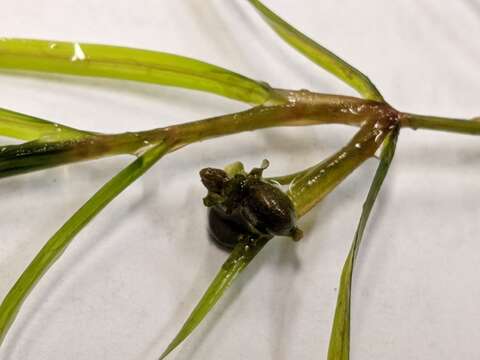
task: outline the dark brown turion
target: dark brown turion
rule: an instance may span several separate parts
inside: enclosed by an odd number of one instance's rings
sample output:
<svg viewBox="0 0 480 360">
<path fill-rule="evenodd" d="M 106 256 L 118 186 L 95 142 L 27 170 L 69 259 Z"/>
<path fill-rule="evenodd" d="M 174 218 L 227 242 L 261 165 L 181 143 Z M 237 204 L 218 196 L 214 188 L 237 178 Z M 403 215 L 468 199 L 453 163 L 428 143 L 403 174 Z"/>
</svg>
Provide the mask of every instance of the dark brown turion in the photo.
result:
<svg viewBox="0 0 480 360">
<path fill-rule="evenodd" d="M 296 226 L 296 218 L 293 204 L 289 197 L 278 187 L 266 181 L 261 177 L 263 168 L 255 168 L 248 174 L 239 174 L 229 177 L 225 171 L 218 169 L 206 168 L 201 170 L 200 175 L 203 183 L 208 190 L 208 194 L 204 199 L 204 204 L 209 207 L 208 218 L 209 234 L 212 240 L 222 248 L 231 249 L 245 236 L 289 236 L 296 240 L 300 238 L 302 233 Z"/>
</svg>

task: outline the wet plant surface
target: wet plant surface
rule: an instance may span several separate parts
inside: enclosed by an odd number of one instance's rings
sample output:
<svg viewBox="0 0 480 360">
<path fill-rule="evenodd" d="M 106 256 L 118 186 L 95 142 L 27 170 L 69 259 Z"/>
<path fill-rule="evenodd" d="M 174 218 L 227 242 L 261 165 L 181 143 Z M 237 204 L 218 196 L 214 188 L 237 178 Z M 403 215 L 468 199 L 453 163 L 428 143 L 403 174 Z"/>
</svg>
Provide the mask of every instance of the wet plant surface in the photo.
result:
<svg viewBox="0 0 480 360">
<path fill-rule="evenodd" d="M 214 77 L 209 75 L 208 65 L 192 64 L 190 60 L 185 60 L 197 81 L 161 74 L 162 65 L 172 71 L 168 61 L 173 60 L 169 55 L 153 59 L 146 55 L 145 61 L 166 61 L 161 65 L 155 65 L 155 71 L 161 72 L 152 82 L 200 89 L 258 105 L 251 110 L 178 126 L 169 126 L 154 130 L 133 132 L 118 135 L 88 134 L 55 124 L 4 111 L 4 135 L 28 141 L 25 145 L 7 145 L 2 148 L 2 171 L 5 177 L 74 162 L 121 154 L 134 154 L 139 158 L 101 189 L 47 244 L 4 301 L 0 315 L 5 331 L 30 288 L 88 221 L 94 216 L 117 194 L 145 172 L 160 158 L 191 143 L 237 132 L 279 126 L 298 126 L 320 124 L 346 124 L 360 127 L 356 135 L 341 149 L 316 165 L 303 164 L 309 168 L 293 175 L 282 175 L 273 179 L 280 183 L 290 185 L 286 194 L 290 197 L 297 218 L 302 217 L 367 159 L 372 157 L 380 146 L 385 143 L 377 173 L 366 203 L 354 244 L 359 244 L 368 214 L 393 155 L 395 140 L 394 133 L 398 127 L 426 128 L 476 134 L 479 126 L 473 121 L 425 117 L 401 113 L 384 103 L 377 90 L 362 76 L 355 77 L 355 70 L 345 71 L 345 64 L 332 57 L 334 61 L 325 65 L 325 56 L 332 56 L 322 48 L 312 49 L 312 43 L 294 31 L 290 31 L 272 14 L 265 11 L 276 30 L 295 46 L 305 41 L 308 56 L 347 82 L 369 99 L 363 100 L 357 98 L 327 95 L 306 91 L 291 91 L 275 89 L 247 78 L 231 75 L 225 70 L 213 70 Z M 34 42 L 6 39 L 3 43 L 6 59 L 3 66 L 32 70 L 56 72 L 95 76 L 115 76 L 115 69 L 122 68 L 118 61 L 124 61 L 125 68 L 132 69 L 127 57 L 135 56 L 137 61 L 133 66 L 138 67 L 138 55 L 131 55 L 130 50 L 116 49 L 80 43 Z M 255 233 L 254 240 L 249 233 L 240 240 L 200 303 L 165 354 L 171 350 L 196 327 L 230 284 L 264 246 L 274 232 L 264 237 L 266 226 L 260 226 L 264 230 Z M 329 354 L 329 358 L 347 358 L 349 350 L 348 332 L 349 326 L 350 280 L 356 249 L 354 245 L 345 264 Z M 31 51 L 55 57 L 55 52 L 65 52 L 66 63 L 43 62 Z M 94 67 L 99 56 L 98 64 L 115 63 L 100 74 Z M 259 2 L 251 2 L 261 10 L 266 11 Z M 82 69 L 82 63 L 90 62 L 94 65 Z M 180 66 L 178 58 L 174 58 L 175 66 Z M 330 67 L 340 63 L 339 70 Z M 129 79 L 144 81 L 141 77 Z M 183 77 L 186 71 L 179 69 Z M 56 71 L 55 66 L 63 70 Z"/>
</svg>

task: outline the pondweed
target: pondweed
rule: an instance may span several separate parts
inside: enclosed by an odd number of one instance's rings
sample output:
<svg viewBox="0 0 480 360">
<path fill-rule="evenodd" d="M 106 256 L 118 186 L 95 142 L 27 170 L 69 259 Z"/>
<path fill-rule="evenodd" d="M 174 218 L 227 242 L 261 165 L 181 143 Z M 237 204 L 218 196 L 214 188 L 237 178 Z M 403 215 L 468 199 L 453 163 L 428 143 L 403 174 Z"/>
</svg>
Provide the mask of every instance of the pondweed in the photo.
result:
<svg viewBox="0 0 480 360">
<path fill-rule="evenodd" d="M 4 38 L 0 43 L 0 68 L 130 80 L 206 91 L 250 104 L 252 108 L 231 114 L 151 130 L 114 134 L 106 134 L 81 130 L 6 110 L 0 112 L 0 134 L 27 142 L 0 147 L 0 177 L 7 177 L 81 161 L 123 154 L 133 155 L 138 158 L 108 182 L 57 231 L 36 256 L 6 296 L 0 308 L 0 338 L 4 337 L 30 291 L 70 244 L 76 234 L 112 200 L 165 155 L 197 142 L 236 133 L 280 126 L 302 126 L 322 124 L 346 124 L 359 128 L 350 141 L 327 159 L 294 174 L 260 179 L 262 184 L 280 183 L 288 186 L 287 194 L 298 221 L 358 167 L 375 155 L 383 144 L 377 171 L 365 203 L 354 240 L 343 269 L 328 355 L 328 359 L 348 359 L 350 350 L 350 318 L 351 288 L 354 263 L 369 214 L 394 155 L 396 140 L 401 127 L 440 130 L 477 135 L 480 131 L 480 123 L 474 121 L 423 116 L 400 112 L 385 102 L 379 91 L 367 77 L 329 51 L 287 24 L 257 0 L 251 2 L 268 23 L 288 44 L 356 90 L 363 98 L 322 94 L 310 91 L 279 89 L 219 67 L 176 55 L 134 49 L 91 44 Z M 259 226 L 250 219 L 258 219 L 259 212 L 244 204 L 252 197 L 243 179 L 247 173 L 238 165 L 233 172 L 227 168 L 228 184 L 233 183 L 241 190 L 214 191 L 213 203 L 205 205 L 220 207 L 227 217 L 238 211 L 240 217 L 248 218 L 247 224 L 229 257 L 189 318 L 160 358 L 164 358 L 190 334 L 219 300 L 226 290 L 277 232 L 268 231 L 275 223 Z"/>
</svg>

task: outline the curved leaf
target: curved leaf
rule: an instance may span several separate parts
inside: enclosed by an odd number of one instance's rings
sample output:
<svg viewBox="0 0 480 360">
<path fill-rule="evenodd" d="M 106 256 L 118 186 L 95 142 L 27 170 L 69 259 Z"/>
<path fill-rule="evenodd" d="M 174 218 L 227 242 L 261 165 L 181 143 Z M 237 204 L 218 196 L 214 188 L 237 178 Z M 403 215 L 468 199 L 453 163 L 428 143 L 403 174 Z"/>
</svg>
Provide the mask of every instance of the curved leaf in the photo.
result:
<svg viewBox="0 0 480 360">
<path fill-rule="evenodd" d="M 263 16 L 274 31 L 286 42 L 305 56 L 353 88 L 360 94 L 366 98 L 372 100 L 383 101 L 383 97 L 372 82 L 361 72 L 330 51 L 296 29 L 278 16 L 258 0 L 248 0 Z"/>
<path fill-rule="evenodd" d="M 236 246 L 227 260 L 223 265 L 210 285 L 178 333 L 168 346 L 159 359 L 160 360 L 165 358 L 192 333 L 219 300 L 226 290 L 233 282 L 239 274 L 254 258 L 272 237 L 261 237 L 252 243 L 247 239 Z"/>
<path fill-rule="evenodd" d="M 348 360 L 350 352 L 350 320 L 351 290 L 353 270 L 354 264 L 369 216 L 394 156 L 399 130 L 400 129 L 396 128 L 386 137 L 380 158 L 380 162 L 371 185 L 366 199 L 364 203 L 361 215 L 350 251 L 344 265 L 341 276 L 338 296 L 328 353 L 328 360 Z"/>
<path fill-rule="evenodd" d="M 41 40 L 4 38 L 0 40 L 0 68 L 36 71 L 84 76 L 113 78 L 187 88 L 209 92 L 253 104 L 261 104 L 270 99 L 274 93 L 269 86 L 220 67 L 194 59 L 168 53 L 113 46 L 72 42 L 48 41 Z"/>
</svg>

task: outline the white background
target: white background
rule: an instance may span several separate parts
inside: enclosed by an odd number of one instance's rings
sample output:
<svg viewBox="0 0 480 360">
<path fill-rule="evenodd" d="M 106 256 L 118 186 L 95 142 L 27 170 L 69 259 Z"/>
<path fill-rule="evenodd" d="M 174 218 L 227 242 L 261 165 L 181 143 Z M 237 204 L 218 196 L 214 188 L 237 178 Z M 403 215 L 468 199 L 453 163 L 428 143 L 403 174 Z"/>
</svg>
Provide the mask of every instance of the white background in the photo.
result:
<svg viewBox="0 0 480 360">
<path fill-rule="evenodd" d="M 270 175 L 286 173 L 314 164 L 340 147 L 354 131 L 337 125 L 300 129 L 271 129 L 198 144 L 167 157 L 96 218 L 77 238 L 30 295 L 0 350 L 0 360 L 156 359 L 175 334 L 227 255 L 207 241 L 204 209 L 200 200 L 205 192 L 196 174 L 204 166 L 221 166 L 239 159 L 251 168 L 267 157 L 271 162 Z M 400 137 L 397 156 L 376 207 L 360 253 L 353 291 L 352 359 L 479 359 L 480 317 L 480 224 L 480 142 L 476 137 L 404 130 Z M 377 160 L 370 160 L 300 223 L 307 236 L 297 245 L 282 237 L 271 242 L 189 340 L 172 355 L 172 359 L 325 359 L 341 270 Z M 392 105 L 404 111 L 470 118 L 480 114 L 480 0 L 447 1 L 425 0 L 384 1 L 274 0 L 264 2 L 290 22 L 368 74 Z M 354 94 L 350 89 L 282 43 L 243 0 L 116 1 L 1 0 L 0 36 L 25 37 L 105 43 L 167 51 L 198 58 L 268 82 L 276 87 L 307 88 L 323 92 Z M 245 109 L 243 104 L 202 93 L 141 84 L 105 80 L 1 72 L 0 77 L 0 106 L 89 130 L 118 132 L 156 127 Z M 0 181 L 0 297 L 4 296 L 34 255 L 62 223 L 105 182 L 131 160 L 127 156 L 68 166 Z"/>
</svg>

